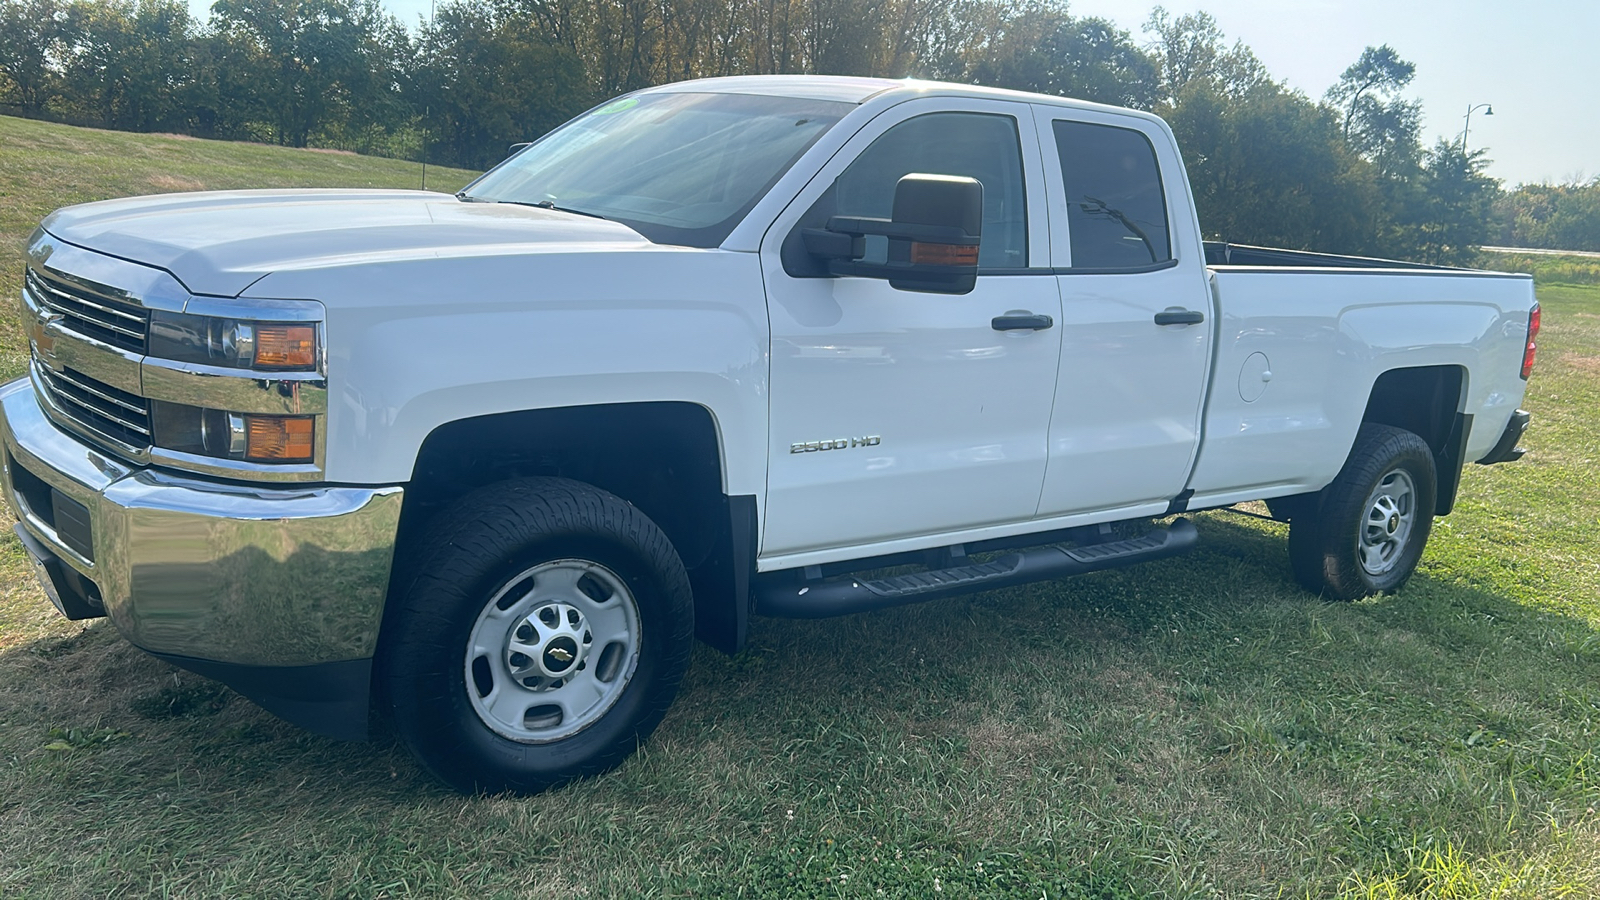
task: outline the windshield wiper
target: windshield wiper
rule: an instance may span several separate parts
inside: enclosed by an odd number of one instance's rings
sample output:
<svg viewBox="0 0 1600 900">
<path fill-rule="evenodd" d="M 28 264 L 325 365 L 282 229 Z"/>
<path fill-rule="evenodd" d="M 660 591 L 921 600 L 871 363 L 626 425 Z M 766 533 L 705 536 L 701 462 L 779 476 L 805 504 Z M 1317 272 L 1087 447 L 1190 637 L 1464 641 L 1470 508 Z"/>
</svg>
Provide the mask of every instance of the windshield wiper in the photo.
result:
<svg viewBox="0 0 1600 900">
<path fill-rule="evenodd" d="M 560 206 L 549 200 L 534 202 L 507 200 L 493 201 L 504 204 L 518 205 L 564 212 L 609 221 L 608 217 L 603 215 L 578 209 Z"/>
<path fill-rule="evenodd" d="M 1088 214 L 1102 214 L 1117 222 L 1144 244 L 1146 251 L 1150 254 L 1152 262 L 1159 262 L 1159 255 L 1151 238 L 1121 210 L 1111 207 L 1102 200 L 1085 195 L 1079 205 Z"/>
<path fill-rule="evenodd" d="M 493 202 L 486 199 L 469 195 L 464 191 L 456 192 L 455 196 L 459 201 L 477 203 Z"/>
</svg>

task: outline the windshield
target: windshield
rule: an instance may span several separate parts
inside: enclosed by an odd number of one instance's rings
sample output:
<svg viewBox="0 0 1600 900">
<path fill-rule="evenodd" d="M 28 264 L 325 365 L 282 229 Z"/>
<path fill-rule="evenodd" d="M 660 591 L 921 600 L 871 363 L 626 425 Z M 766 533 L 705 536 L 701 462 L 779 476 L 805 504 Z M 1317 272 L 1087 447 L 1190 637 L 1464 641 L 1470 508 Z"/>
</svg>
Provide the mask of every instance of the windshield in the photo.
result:
<svg viewBox="0 0 1600 900">
<path fill-rule="evenodd" d="M 607 218 L 628 225 L 653 242 L 715 248 L 797 158 L 852 108 L 853 104 L 786 97 L 717 93 L 656 93 L 624 97 L 604 105 L 564 125 L 488 173 L 462 193 L 462 199 L 542 205 Z"/>
</svg>

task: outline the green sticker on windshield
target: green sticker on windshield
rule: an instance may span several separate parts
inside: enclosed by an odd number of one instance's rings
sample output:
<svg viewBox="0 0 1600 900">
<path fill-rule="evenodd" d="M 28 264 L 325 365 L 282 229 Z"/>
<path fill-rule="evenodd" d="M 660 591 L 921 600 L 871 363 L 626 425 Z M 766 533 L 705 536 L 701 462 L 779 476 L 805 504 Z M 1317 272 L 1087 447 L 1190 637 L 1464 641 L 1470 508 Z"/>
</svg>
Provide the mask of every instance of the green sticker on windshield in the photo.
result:
<svg viewBox="0 0 1600 900">
<path fill-rule="evenodd" d="M 598 109 L 594 113 L 594 115 L 607 115 L 621 112 L 631 108 L 637 105 L 639 101 L 637 97 L 630 97 L 617 100 Z"/>
</svg>

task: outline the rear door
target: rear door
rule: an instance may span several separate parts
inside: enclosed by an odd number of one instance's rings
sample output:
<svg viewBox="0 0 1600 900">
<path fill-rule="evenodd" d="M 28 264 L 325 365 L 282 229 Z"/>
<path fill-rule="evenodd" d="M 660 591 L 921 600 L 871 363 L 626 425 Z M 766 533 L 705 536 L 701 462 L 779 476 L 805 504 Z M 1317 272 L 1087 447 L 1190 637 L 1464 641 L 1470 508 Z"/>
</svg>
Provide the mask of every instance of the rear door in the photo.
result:
<svg viewBox="0 0 1600 900">
<path fill-rule="evenodd" d="M 1202 250 L 1182 168 L 1169 134 L 1150 119 L 1038 105 L 1034 108 L 1043 152 L 1054 271 L 1060 296 L 1062 353 L 1048 438 L 1049 458 L 1038 514 L 1043 517 L 1169 502 L 1184 490 L 1197 451 L 1214 326 Z"/>
</svg>

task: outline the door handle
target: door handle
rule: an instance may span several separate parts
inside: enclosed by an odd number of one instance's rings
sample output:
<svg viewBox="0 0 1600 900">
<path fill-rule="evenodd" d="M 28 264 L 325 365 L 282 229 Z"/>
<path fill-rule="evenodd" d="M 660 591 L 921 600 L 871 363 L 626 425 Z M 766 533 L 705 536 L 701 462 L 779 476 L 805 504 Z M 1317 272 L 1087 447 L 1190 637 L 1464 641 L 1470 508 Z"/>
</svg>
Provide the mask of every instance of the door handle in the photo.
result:
<svg viewBox="0 0 1600 900">
<path fill-rule="evenodd" d="M 1202 311 L 1190 310 L 1179 307 L 1170 307 L 1154 315 L 1154 323 L 1160 326 L 1175 325 L 1190 325 L 1203 323 L 1205 317 Z"/>
<path fill-rule="evenodd" d="M 999 331 L 1026 330 L 1035 331 L 1051 328 L 1053 324 L 1053 318 L 1048 315 L 1019 312 L 1014 312 L 994 317 L 991 323 L 993 329 Z"/>
</svg>

